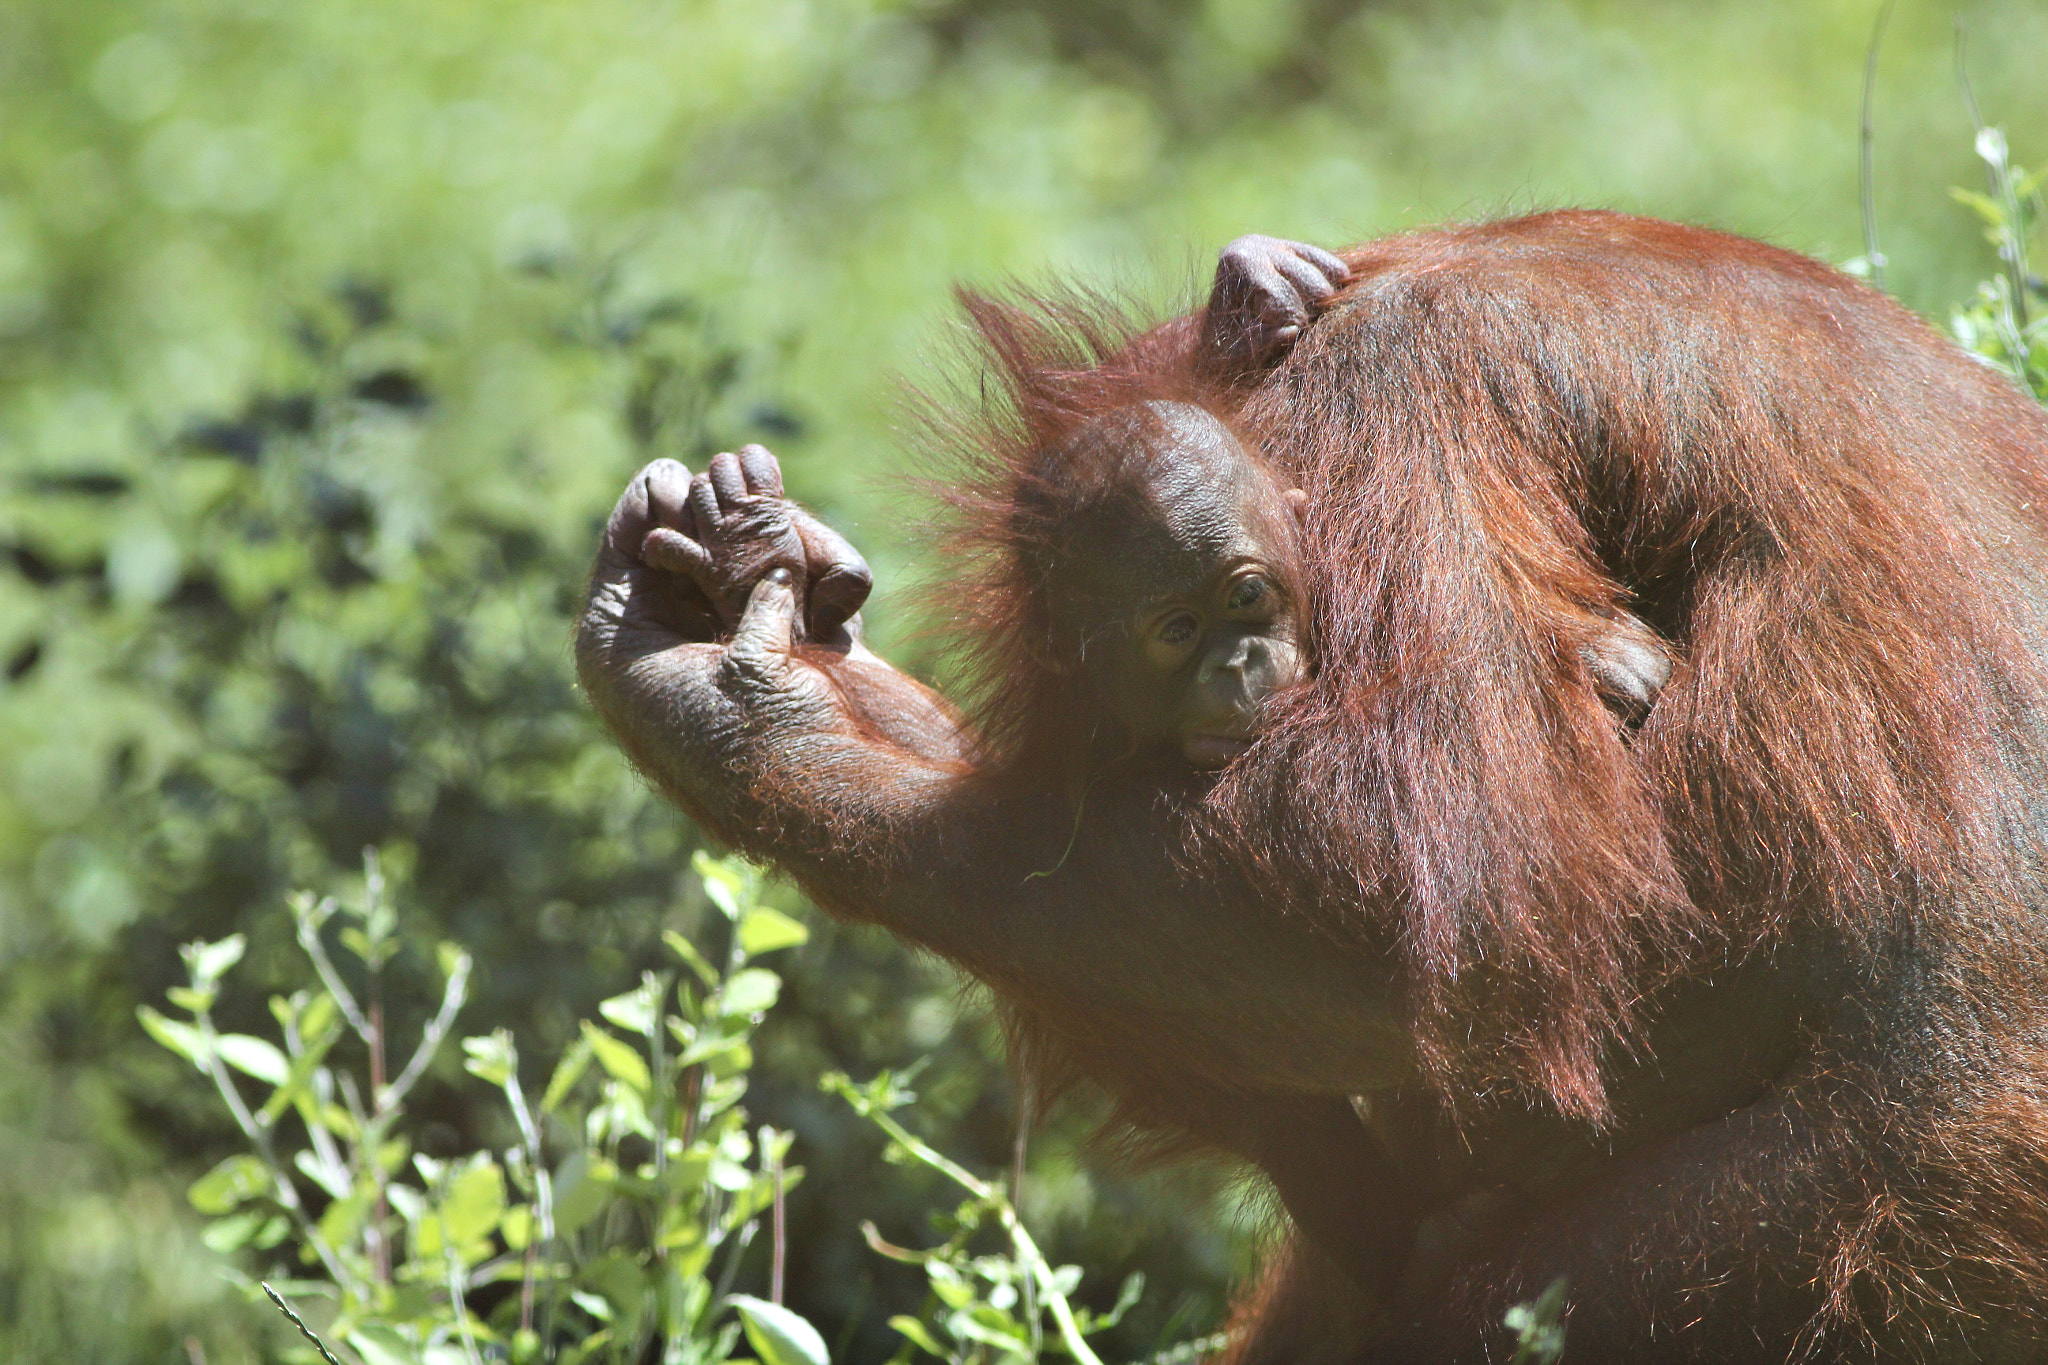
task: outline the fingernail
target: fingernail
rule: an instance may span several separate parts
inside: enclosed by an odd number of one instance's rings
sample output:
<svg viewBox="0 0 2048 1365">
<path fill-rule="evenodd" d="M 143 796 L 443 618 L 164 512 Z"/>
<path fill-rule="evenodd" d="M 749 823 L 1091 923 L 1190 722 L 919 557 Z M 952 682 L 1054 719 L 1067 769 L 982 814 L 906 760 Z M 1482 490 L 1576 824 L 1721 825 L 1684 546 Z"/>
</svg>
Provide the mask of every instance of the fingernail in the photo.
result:
<svg viewBox="0 0 2048 1365">
<path fill-rule="evenodd" d="M 778 567 L 771 570 L 765 577 L 768 582 L 777 586 L 788 587 L 793 584 L 793 576 L 787 568 Z"/>
</svg>

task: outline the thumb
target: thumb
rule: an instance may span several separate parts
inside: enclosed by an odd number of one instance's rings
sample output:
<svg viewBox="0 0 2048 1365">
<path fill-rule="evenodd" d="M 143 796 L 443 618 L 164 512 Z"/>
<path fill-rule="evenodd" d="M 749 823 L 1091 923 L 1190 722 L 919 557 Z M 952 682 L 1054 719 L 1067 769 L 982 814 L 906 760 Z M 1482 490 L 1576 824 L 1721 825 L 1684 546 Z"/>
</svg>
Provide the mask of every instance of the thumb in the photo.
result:
<svg viewBox="0 0 2048 1365">
<path fill-rule="evenodd" d="M 796 600 L 792 575 L 786 568 L 775 568 L 755 586 L 728 648 L 728 658 L 742 672 L 765 679 L 780 670 L 793 650 Z"/>
</svg>

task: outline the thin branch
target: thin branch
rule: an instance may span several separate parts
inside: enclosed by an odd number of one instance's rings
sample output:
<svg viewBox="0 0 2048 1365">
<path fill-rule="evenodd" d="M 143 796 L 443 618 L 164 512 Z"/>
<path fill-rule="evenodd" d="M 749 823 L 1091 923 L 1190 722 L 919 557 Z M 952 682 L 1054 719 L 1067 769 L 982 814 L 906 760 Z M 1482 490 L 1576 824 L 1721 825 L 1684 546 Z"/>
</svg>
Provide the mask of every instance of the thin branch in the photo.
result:
<svg viewBox="0 0 2048 1365">
<path fill-rule="evenodd" d="M 770 1302 L 780 1306 L 783 1302 L 786 1236 L 785 1197 L 785 1176 L 780 1152 L 776 1151 L 771 1158 L 773 1188 L 772 1203 L 770 1288 Z"/>
<path fill-rule="evenodd" d="M 352 1030 L 366 1043 L 371 1040 L 373 1031 L 369 1020 L 341 978 L 319 937 L 319 929 L 337 905 L 332 897 L 325 897 L 302 910 L 299 905 L 293 906 L 297 940 L 312 962 L 323 986 L 335 1000 Z"/>
<path fill-rule="evenodd" d="M 267 1282 L 259 1282 L 261 1288 L 274 1304 L 314 1346 L 327 1365 L 342 1365 L 321 1339 L 289 1305 L 285 1299 Z"/>
<path fill-rule="evenodd" d="M 1018 1083 L 1018 1114 L 1013 1146 L 1010 1201 L 1021 1210 L 1029 1144 L 1034 1118 L 1035 1084 L 1027 1074 Z M 1029 1325 L 1031 1358 L 1037 1360 L 1043 1349 L 1042 1326 L 1038 1309 L 1037 1277 L 1033 1275 L 1025 1278 L 1021 1296 L 1024 1321 Z"/>
<path fill-rule="evenodd" d="M 465 1356 L 470 1365 L 484 1365 L 471 1328 L 463 1291 L 463 1272 L 461 1259 L 450 1245 L 445 1258 L 448 1271 L 448 1284 L 452 1307 L 457 1324 Z M 447 1236 L 444 1225 L 443 1237 Z"/>
<path fill-rule="evenodd" d="M 521 1291 L 521 1330 L 531 1330 L 539 1248 L 555 1238 L 551 1174 L 544 1165 L 538 1127 L 527 1104 L 515 1070 L 502 1085 L 520 1132 L 528 1167 L 534 1179 L 534 1204 L 537 1226 L 525 1249 Z"/>
<path fill-rule="evenodd" d="M 313 1247 L 333 1281 L 351 1293 L 357 1293 L 354 1281 L 307 1212 L 290 1177 L 279 1162 L 269 1128 L 250 1111 L 212 1042 L 216 1035 L 209 1015 L 198 1016 L 209 1040 L 206 1069 L 235 1120 L 273 1181 L 273 1194 L 303 1238 Z"/>
<path fill-rule="evenodd" d="M 861 1112 L 920 1161 L 944 1173 L 994 1209 L 1012 1243 L 1017 1259 L 1024 1263 L 1038 1283 L 1065 1349 L 1081 1365 L 1103 1365 L 1099 1358 L 1086 1343 L 1073 1316 L 1070 1304 L 1054 1283 L 1053 1269 L 1000 1189 L 976 1177 L 910 1133 L 887 1112 L 869 1104 Z"/>
<path fill-rule="evenodd" d="M 377 1112 L 382 1115 L 395 1109 L 423 1073 L 444 1039 L 466 997 L 466 984 L 471 968 L 471 960 L 466 953 L 458 958 L 449 977 L 441 1007 L 423 1030 L 421 1041 L 405 1069 L 382 1093 L 375 1096 Z"/>
<path fill-rule="evenodd" d="M 1886 260 L 1879 245 L 1874 202 L 1874 100 L 1878 58 L 1885 31 L 1897 0 L 1885 0 L 1875 21 L 1866 57 L 1862 98 L 1860 137 L 1861 148 L 1859 198 L 1861 207 L 1865 255 L 1872 285 L 1883 289 Z"/>
</svg>

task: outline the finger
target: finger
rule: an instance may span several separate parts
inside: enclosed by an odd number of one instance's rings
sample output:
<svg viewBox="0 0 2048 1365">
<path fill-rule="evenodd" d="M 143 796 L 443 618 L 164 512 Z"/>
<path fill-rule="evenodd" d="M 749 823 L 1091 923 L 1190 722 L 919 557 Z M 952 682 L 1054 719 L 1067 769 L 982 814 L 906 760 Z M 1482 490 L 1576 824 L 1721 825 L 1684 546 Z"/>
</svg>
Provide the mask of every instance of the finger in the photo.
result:
<svg viewBox="0 0 2048 1365">
<path fill-rule="evenodd" d="M 743 673 L 756 678 L 770 678 L 783 667 L 794 646 L 796 601 L 792 576 L 787 569 L 772 569 L 755 587 L 727 650 L 731 663 Z"/>
<path fill-rule="evenodd" d="M 776 457 L 763 446 L 749 443 L 737 454 L 748 491 L 757 496 L 780 498 L 784 496 L 783 478 Z"/>
<path fill-rule="evenodd" d="M 642 540 L 650 522 L 647 470 L 643 469 L 631 479 L 608 518 L 605 536 L 606 544 L 611 551 L 629 560 L 637 560 Z"/>
<path fill-rule="evenodd" d="M 695 519 L 696 537 L 701 543 L 707 543 L 715 534 L 722 521 L 719 496 L 714 490 L 709 473 L 696 475 L 691 481 L 688 492 L 688 507 Z"/>
<path fill-rule="evenodd" d="M 687 502 L 691 476 L 687 468 L 676 460 L 663 458 L 650 463 L 643 472 L 647 483 L 650 519 L 653 524 L 664 525 L 681 530 L 686 534 L 693 534 L 695 530 L 688 517 Z"/>
<path fill-rule="evenodd" d="M 790 506 L 790 519 L 802 543 L 809 572 L 809 633 L 814 640 L 832 634 L 858 612 L 872 591 L 873 576 L 862 555 L 842 536 L 800 506 Z"/>
<path fill-rule="evenodd" d="M 1314 262 L 1300 255 L 1289 254 L 1278 257 L 1273 263 L 1277 271 L 1290 283 L 1301 298 L 1318 304 L 1335 295 L 1336 287 Z"/>
<path fill-rule="evenodd" d="M 1294 252 L 1309 261 L 1331 284 L 1340 285 L 1348 282 L 1351 277 L 1350 267 L 1339 255 L 1306 243 L 1289 243 Z"/>
<path fill-rule="evenodd" d="M 1255 280 L 1259 290 L 1257 308 L 1260 322 L 1270 329 L 1292 324 L 1299 325 L 1309 321 L 1309 308 L 1297 286 L 1279 273 L 1278 268 L 1269 264 Z"/>
<path fill-rule="evenodd" d="M 641 559 L 654 568 L 687 575 L 702 585 L 712 580 L 712 559 L 708 552 L 697 542 L 669 528 L 655 527 L 647 532 L 642 545 Z"/>
<path fill-rule="evenodd" d="M 716 494 L 720 507 L 728 509 L 748 495 L 747 482 L 739 459 L 731 453 L 720 453 L 713 457 L 708 467 L 710 483 Z"/>
</svg>

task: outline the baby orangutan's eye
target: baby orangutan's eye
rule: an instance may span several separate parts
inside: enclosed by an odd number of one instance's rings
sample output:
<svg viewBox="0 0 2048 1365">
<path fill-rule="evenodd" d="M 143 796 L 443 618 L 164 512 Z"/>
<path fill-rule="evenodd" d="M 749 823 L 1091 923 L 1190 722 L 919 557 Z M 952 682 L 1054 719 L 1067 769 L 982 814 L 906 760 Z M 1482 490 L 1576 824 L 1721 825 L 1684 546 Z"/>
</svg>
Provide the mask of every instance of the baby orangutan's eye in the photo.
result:
<svg viewBox="0 0 2048 1365">
<path fill-rule="evenodd" d="M 1199 624 L 1191 613 L 1179 612 L 1169 617 L 1156 628 L 1155 637 L 1159 642 L 1171 646 L 1183 645 L 1194 639 L 1199 630 Z"/>
<path fill-rule="evenodd" d="M 1260 603 L 1269 595 L 1270 589 L 1265 579 L 1259 575 L 1251 574 L 1238 579 L 1230 588 L 1227 600 L 1228 609 L 1235 611 L 1246 610 Z"/>
</svg>

